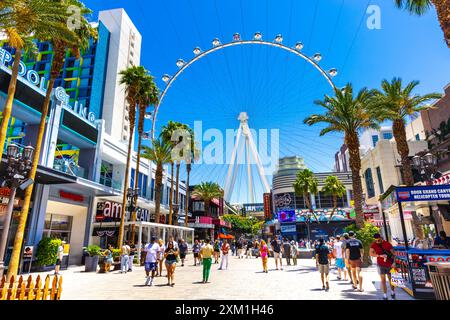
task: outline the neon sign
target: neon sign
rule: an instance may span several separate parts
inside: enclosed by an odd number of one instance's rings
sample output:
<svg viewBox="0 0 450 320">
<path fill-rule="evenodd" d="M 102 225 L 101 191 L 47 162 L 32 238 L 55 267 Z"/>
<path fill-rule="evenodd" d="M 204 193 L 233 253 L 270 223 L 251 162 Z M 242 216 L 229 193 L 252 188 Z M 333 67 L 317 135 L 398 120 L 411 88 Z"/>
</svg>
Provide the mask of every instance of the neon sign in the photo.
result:
<svg viewBox="0 0 450 320">
<path fill-rule="evenodd" d="M 96 118 L 94 113 L 92 112 L 88 112 L 88 108 L 83 108 L 83 105 L 78 103 L 78 101 L 75 102 L 73 107 L 69 104 L 69 100 L 70 96 L 66 93 L 65 89 L 61 87 L 57 87 L 55 90 L 54 95 L 56 99 L 62 103 L 62 107 L 66 110 L 68 110 L 75 115 L 83 119 L 84 120 L 86 120 L 91 124 L 95 126 L 95 122 Z"/>
</svg>

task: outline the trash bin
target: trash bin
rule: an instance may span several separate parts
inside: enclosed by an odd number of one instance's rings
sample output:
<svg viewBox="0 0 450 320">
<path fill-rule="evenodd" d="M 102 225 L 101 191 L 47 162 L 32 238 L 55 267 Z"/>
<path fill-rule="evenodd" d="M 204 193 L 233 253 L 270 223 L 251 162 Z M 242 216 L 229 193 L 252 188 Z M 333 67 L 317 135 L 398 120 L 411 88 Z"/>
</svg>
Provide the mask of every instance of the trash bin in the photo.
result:
<svg viewBox="0 0 450 320">
<path fill-rule="evenodd" d="M 431 262 L 426 264 L 428 268 L 432 283 L 435 294 L 437 300 L 450 300 L 450 263 L 442 262 Z"/>
</svg>

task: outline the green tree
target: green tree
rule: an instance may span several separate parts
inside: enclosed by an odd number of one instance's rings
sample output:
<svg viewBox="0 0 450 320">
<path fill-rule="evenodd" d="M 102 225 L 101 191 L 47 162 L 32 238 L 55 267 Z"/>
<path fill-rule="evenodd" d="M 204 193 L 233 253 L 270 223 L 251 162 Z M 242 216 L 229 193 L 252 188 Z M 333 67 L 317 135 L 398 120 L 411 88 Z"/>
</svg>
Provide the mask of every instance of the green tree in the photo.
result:
<svg viewBox="0 0 450 320">
<path fill-rule="evenodd" d="M 364 249 L 364 253 L 363 260 L 364 266 L 368 266 L 371 262 L 369 253 L 370 247 L 374 239 L 375 234 L 380 232 L 379 228 L 370 224 L 372 223 L 365 222 L 362 228 L 358 228 L 355 224 L 353 224 L 345 228 L 346 233 L 347 232 L 351 231 L 355 232 L 356 238 L 362 242 Z"/>
<path fill-rule="evenodd" d="M 370 116 L 381 122 L 387 120 L 392 121 L 393 134 L 395 138 L 398 153 L 401 159 L 404 184 L 408 186 L 413 186 L 414 182 L 411 162 L 409 156 L 409 149 L 407 140 L 405 127 L 407 118 L 415 115 L 422 110 L 430 108 L 431 106 L 424 104 L 430 100 L 439 98 L 443 95 L 437 93 L 433 93 L 422 95 L 417 94 L 413 96 L 412 91 L 419 85 L 419 81 L 413 81 L 403 87 L 401 78 L 393 78 L 391 82 L 383 80 L 381 86 L 383 91 L 376 91 L 374 98 L 369 106 Z M 420 222 L 414 211 L 413 216 L 413 222 L 416 236 L 423 240 L 424 234 Z"/>
<path fill-rule="evenodd" d="M 47 237 L 44 237 L 39 241 L 36 253 L 37 265 L 42 266 L 46 266 L 55 264 L 57 257 L 57 252 L 59 247 L 63 242 L 59 239 Z"/>
<path fill-rule="evenodd" d="M 46 38 L 50 35 L 59 36 L 62 34 L 73 39 L 76 37 L 72 32 L 68 32 L 65 26 L 61 24 L 61 20 L 67 17 L 65 11 L 67 8 L 61 3 L 54 3 L 42 0 L 2 0 L 0 7 L 0 30 L 6 37 L 7 43 L 15 52 L 12 67 L 12 71 L 5 103 L 2 113 L 2 119 L 0 127 L 0 146 L 2 154 L 4 150 L 8 126 L 11 115 L 17 80 L 18 76 L 19 66 L 23 52 L 28 53 L 31 57 L 36 54 L 37 49 L 32 37 L 39 39 Z"/>
<path fill-rule="evenodd" d="M 330 222 L 335 211 L 337 207 L 337 201 L 338 197 L 341 198 L 346 194 L 346 188 L 338 178 L 337 176 L 332 175 L 327 177 L 325 181 L 325 185 L 323 186 L 322 191 L 326 194 L 331 195 L 333 200 L 333 207 L 332 212 L 328 221 L 328 223 Z"/>
<path fill-rule="evenodd" d="M 377 121 L 371 117 L 367 110 L 367 106 L 373 97 L 374 92 L 363 88 L 355 97 L 350 83 L 342 90 L 335 88 L 335 96 L 333 97 L 326 95 L 323 101 L 317 101 L 314 103 L 325 108 L 325 114 L 314 114 L 305 119 L 304 123 L 311 125 L 319 123 L 325 123 L 329 125 L 320 131 L 321 136 L 331 132 L 340 132 L 344 133 L 344 141 L 348 148 L 349 152 L 349 159 L 352 176 L 353 191 L 356 216 L 356 224 L 359 228 L 363 227 L 364 222 L 364 218 L 362 206 L 362 185 L 360 173 L 361 167 L 361 162 L 359 148 L 360 146 L 358 134 L 360 130 L 367 128 L 378 128 Z"/>
<path fill-rule="evenodd" d="M 160 224 L 160 215 L 161 193 L 162 189 L 163 169 L 164 164 L 169 163 L 171 159 L 171 146 L 165 143 L 160 139 L 152 141 L 152 147 L 142 146 L 143 151 L 141 157 L 152 161 L 156 164 L 155 181 L 155 208 L 156 222 Z"/>
<path fill-rule="evenodd" d="M 303 169 L 297 173 L 296 180 L 293 185 L 296 196 L 301 196 L 305 199 L 306 205 L 309 210 L 314 216 L 317 222 L 319 223 L 319 220 L 312 207 L 311 200 L 311 195 L 317 195 L 318 191 L 318 181 L 311 170 L 307 169 Z"/>
<path fill-rule="evenodd" d="M 193 131 L 191 130 L 190 142 L 190 146 L 191 148 L 187 154 L 186 153 L 185 158 L 184 160 L 186 164 L 187 179 L 186 182 L 186 199 L 185 208 L 186 212 L 185 221 L 185 227 L 188 227 L 188 216 L 187 216 L 189 209 L 190 194 L 189 190 L 190 180 L 190 174 L 192 166 L 192 162 L 193 162 L 197 161 L 200 155 L 200 148 L 198 148 L 195 142 L 195 139 Z"/>
<path fill-rule="evenodd" d="M 403 8 L 410 12 L 411 14 L 422 15 L 424 14 L 434 5 L 441 28 L 444 34 L 444 39 L 448 47 L 450 48 L 450 0 L 394 0 L 397 7 L 403 9 Z"/>
<path fill-rule="evenodd" d="M 35 180 L 37 168 L 40 158 L 42 142 L 43 140 L 48 112 L 55 80 L 59 76 L 64 63 L 66 53 L 71 54 L 79 58 L 80 52 L 89 46 L 89 39 L 97 37 L 97 32 L 91 26 L 85 16 L 92 12 L 79 0 L 56 0 L 51 2 L 56 6 L 60 5 L 67 9 L 63 11 L 65 14 L 57 23 L 61 28 L 61 32 L 50 32 L 47 34 L 42 34 L 42 40 L 51 43 L 53 50 L 53 57 L 50 72 L 50 77 L 48 82 L 46 95 L 43 103 L 35 148 L 34 155 L 28 179 Z M 13 250 L 8 270 L 8 278 L 17 274 L 26 224 L 29 212 L 30 203 L 34 187 L 34 185 L 30 185 L 25 191 L 24 199 L 20 215 L 20 218 L 14 242 Z M 77 22 L 77 28 L 73 29 L 68 23 L 69 19 L 72 19 L 71 10 L 68 10 L 69 6 L 78 8 L 80 15 Z"/>
<path fill-rule="evenodd" d="M 193 191 L 192 195 L 197 197 L 204 201 L 205 216 L 211 216 L 210 207 L 210 202 L 215 198 L 219 198 L 223 197 L 223 191 L 221 187 L 216 183 L 212 182 L 203 182 L 198 185 L 197 185 Z"/>
</svg>

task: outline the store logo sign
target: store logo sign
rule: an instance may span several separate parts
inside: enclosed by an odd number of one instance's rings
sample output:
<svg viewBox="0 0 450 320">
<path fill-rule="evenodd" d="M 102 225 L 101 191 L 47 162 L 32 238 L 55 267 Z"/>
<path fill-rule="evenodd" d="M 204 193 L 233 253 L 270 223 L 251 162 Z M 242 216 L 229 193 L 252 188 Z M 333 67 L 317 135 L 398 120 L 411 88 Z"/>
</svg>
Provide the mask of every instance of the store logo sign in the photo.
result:
<svg viewBox="0 0 450 320">
<path fill-rule="evenodd" d="M 45 78 L 40 76 L 36 71 L 32 69 L 28 70 L 27 67 L 23 61 L 20 61 L 19 68 L 18 76 L 25 82 L 31 86 L 44 92 L 46 92 L 45 83 L 46 82 Z M 11 65 L 13 62 L 13 57 L 10 52 L 0 47 L 0 65 L 4 70 L 9 70 L 8 65 Z"/>
<path fill-rule="evenodd" d="M 106 201 L 102 202 L 99 202 L 97 205 L 96 221 L 101 222 L 116 221 L 121 220 L 122 214 L 122 204 L 110 201 Z"/>
<path fill-rule="evenodd" d="M 91 125 L 95 126 L 95 122 L 96 118 L 94 113 L 88 111 L 88 108 L 84 108 L 83 105 L 78 103 L 78 101 L 75 102 L 73 108 L 69 103 L 70 96 L 66 93 L 65 89 L 61 87 L 57 87 L 54 94 L 56 99 L 62 103 L 62 107 L 66 110 L 68 110 L 72 113 L 81 118 L 88 121 Z"/>
</svg>

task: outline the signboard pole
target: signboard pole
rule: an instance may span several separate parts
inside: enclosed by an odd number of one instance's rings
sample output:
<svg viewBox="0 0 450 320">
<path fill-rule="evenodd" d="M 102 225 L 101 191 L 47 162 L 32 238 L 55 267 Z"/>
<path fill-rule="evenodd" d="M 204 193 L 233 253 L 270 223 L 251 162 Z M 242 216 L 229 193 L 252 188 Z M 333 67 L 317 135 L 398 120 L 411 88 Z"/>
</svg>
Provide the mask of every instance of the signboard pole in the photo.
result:
<svg viewBox="0 0 450 320">
<path fill-rule="evenodd" d="M 387 225 L 386 217 L 385 214 L 384 210 L 381 209 L 382 213 L 384 228 L 386 239 L 389 242 L 390 241 L 389 236 Z"/>
<path fill-rule="evenodd" d="M 398 205 L 400 217 L 400 221 L 401 223 L 403 236 L 405 245 L 405 249 L 408 250 L 409 250 L 409 246 L 407 237 L 405 223 L 404 216 L 403 212 L 402 203 L 401 201 L 398 201 Z"/>
</svg>

